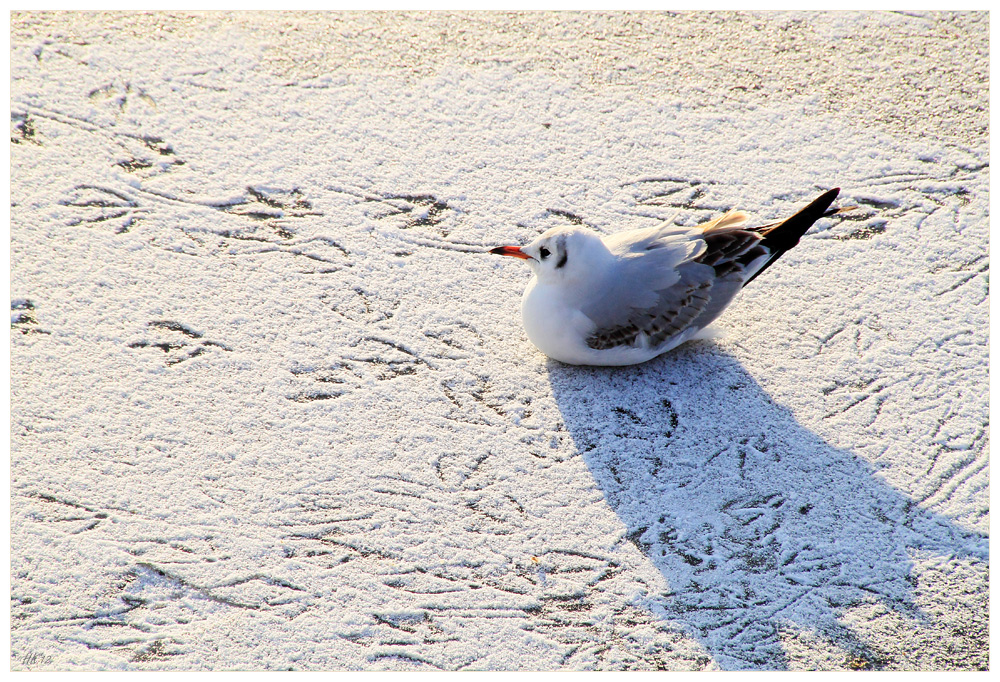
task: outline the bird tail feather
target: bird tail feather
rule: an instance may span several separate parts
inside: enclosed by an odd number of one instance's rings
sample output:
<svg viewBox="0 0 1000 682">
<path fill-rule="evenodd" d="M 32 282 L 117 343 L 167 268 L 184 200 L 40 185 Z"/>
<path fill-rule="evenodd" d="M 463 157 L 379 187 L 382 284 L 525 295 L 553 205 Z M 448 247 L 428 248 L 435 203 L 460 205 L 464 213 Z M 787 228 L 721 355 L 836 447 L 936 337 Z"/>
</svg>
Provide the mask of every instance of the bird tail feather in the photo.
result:
<svg viewBox="0 0 1000 682">
<path fill-rule="evenodd" d="M 764 226 L 761 233 L 763 237 L 759 244 L 770 251 L 770 256 L 756 272 L 743 283 L 744 287 L 758 276 L 786 252 L 798 244 L 800 238 L 818 219 L 838 213 L 852 208 L 828 210 L 840 192 L 839 188 L 835 188 L 824 193 L 794 215 L 772 226 Z"/>
</svg>

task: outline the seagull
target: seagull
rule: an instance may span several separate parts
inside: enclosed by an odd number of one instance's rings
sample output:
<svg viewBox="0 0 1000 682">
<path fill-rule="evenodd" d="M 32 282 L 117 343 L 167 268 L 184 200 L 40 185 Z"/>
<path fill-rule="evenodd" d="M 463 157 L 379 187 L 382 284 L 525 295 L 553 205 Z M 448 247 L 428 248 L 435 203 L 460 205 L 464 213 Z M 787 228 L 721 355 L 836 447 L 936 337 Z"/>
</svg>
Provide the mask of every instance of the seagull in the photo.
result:
<svg viewBox="0 0 1000 682">
<path fill-rule="evenodd" d="M 734 210 L 698 227 L 685 227 L 668 224 L 605 236 L 581 226 L 551 228 L 525 246 L 498 246 L 491 253 L 526 260 L 533 273 L 521 301 L 522 320 L 529 340 L 544 354 L 565 364 L 619 366 L 643 363 L 690 340 L 720 315 L 742 289 L 791 248 L 818 219 L 850 209 L 829 209 L 840 190 L 831 188 L 787 220 L 751 228 L 746 227 L 747 214 Z"/>
</svg>

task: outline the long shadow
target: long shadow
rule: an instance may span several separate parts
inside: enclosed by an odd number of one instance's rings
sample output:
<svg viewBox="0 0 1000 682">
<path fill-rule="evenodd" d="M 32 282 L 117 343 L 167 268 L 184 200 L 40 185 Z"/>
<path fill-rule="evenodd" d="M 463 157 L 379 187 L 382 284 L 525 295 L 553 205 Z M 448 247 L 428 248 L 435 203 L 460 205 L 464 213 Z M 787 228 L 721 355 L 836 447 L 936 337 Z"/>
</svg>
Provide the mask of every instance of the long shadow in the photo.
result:
<svg viewBox="0 0 1000 682">
<path fill-rule="evenodd" d="M 780 640 L 780 629 L 788 625 L 838 643 L 870 668 L 886 663 L 840 620 L 845 608 L 877 602 L 920 622 L 929 617 L 913 604 L 915 578 L 909 552 L 916 549 L 944 556 L 988 563 L 988 537 L 962 529 L 947 518 L 922 509 L 884 481 L 861 458 L 830 445 L 797 422 L 789 410 L 775 403 L 734 359 L 705 344 L 693 344 L 666 357 L 630 368 L 580 368 L 550 361 L 549 376 L 565 425 L 607 500 L 628 529 L 629 537 L 664 575 L 670 591 L 654 597 L 649 605 L 658 616 L 696 637 L 722 669 L 787 669 L 788 661 Z"/>
</svg>

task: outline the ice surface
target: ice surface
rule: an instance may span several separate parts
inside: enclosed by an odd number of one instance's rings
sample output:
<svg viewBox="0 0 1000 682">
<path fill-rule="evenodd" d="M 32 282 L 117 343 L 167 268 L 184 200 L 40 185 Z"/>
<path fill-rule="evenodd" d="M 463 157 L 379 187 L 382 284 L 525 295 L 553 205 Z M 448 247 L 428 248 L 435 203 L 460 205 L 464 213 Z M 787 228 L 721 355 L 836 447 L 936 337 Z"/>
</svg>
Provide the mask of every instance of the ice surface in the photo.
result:
<svg viewBox="0 0 1000 682">
<path fill-rule="evenodd" d="M 988 186 L 987 15 L 326 15 L 13 15 L 11 52 L 11 664 L 14 669 L 976 669 L 988 666 Z M 484 252 L 496 244 L 521 243 L 553 225 L 579 221 L 607 234 L 672 219 L 691 225 L 738 206 L 760 221 L 780 218 L 833 185 L 857 212 L 820 223 L 719 319 L 719 337 L 694 343 L 644 365 L 621 369 L 577 368 L 547 360 L 530 346 L 517 311 L 528 269 Z"/>
</svg>

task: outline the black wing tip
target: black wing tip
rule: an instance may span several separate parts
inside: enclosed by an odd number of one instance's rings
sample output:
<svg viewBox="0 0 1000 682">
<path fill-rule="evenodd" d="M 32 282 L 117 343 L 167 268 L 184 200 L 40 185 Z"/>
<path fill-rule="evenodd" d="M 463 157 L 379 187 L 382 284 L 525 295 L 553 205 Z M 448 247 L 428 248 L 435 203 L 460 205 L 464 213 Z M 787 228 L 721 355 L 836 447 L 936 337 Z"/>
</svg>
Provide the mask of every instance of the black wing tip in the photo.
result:
<svg viewBox="0 0 1000 682">
<path fill-rule="evenodd" d="M 817 220 L 828 215 L 828 210 L 840 192 L 840 188 L 834 188 L 825 192 L 811 202 L 805 207 L 764 234 L 760 244 L 770 250 L 772 254 L 762 267 L 743 283 L 744 287 L 751 282 L 783 254 L 798 244 L 800 238 Z"/>
<path fill-rule="evenodd" d="M 797 215 L 816 212 L 817 216 L 816 219 L 822 216 L 837 198 L 840 192 L 840 188 L 834 188 L 825 192 L 815 199 L 801 211 Z"/>
<path fill-rule="evenodd" d="M 764 237 L 763 244 L 775 251 L 785 251 L 795 246 L 801 237 L 818 219 L 822 218 L 839 194 L 841 188 L 835 188 L 825 192 L 802 209 L 767 232 Z"/>
</svg>

